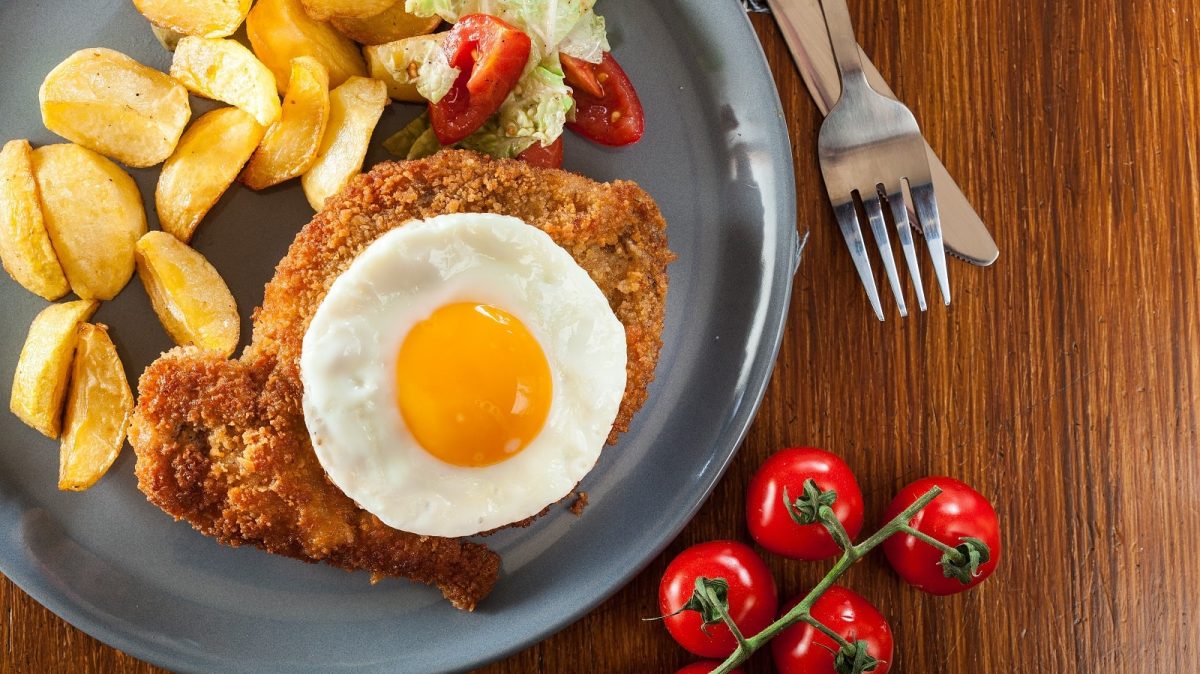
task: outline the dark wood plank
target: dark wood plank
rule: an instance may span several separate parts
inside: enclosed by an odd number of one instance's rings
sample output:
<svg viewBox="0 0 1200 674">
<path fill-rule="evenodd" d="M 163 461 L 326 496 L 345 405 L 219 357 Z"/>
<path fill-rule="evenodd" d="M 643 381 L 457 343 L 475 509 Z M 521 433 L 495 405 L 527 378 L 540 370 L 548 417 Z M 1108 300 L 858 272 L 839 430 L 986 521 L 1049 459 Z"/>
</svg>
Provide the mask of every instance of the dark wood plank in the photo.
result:
<svg viewBox="0 0 1200 674">
<path fill-rule="evenodd" d="M 745 483 L 766 455 L 787 444 L 817 444 L 842 453 L 860 475 L 872 524 L 898 486 L 927 473 L 958 475 L 994 498 L 1003 518 L 1006 551 L 999 573 L 977 590 L 952 598 L 929 598 L 902 586 L 880 558 L 868 558 L 846 581 L 888 614 L 897 635 L 896 670 L 925 673 L 1014 672 L 1184 672 L 1196 669 L 1200 563 L 1192 548 L 1200 534 L 1200 456 L 1197 452 L 1200 327 L 1197 323 L 1200 91 L 1200 3 L 1190 0 L 1149 6 L 1129 0 L 861 0 L 852 3 L 866 49 L 922 122 L 927 136 L 991 226 L 1004 254 L 992 270 L 953 265 L 955 304 L 918 317 L 880 324 L 872 317 L 830 217 L 813 151 L 818 119 L 769 17 L 753 17 L 776 77 L 793 135 L 801 226 L 812 231 L 778 367 L 760 413 L 735 463 L 694 522 L 636 580 L 584 619 L 543 643 L 482 671 L 488 674 L 549 673 L 586 669 L 609 672 L 671 671 L 689 660 L 659 625 L 638 620 L 654 614 L 657 581 L 670 556 L 693 542 L 746 535 L 741 512 Z M 0 672 L 158 672 L 74 630 L 0 578 Z M 822 565 L 770 560 L 786 597 L 802 591 L 822 574 Z M 770 672 L 769 658 L 758 657 L 747 671 Z"/>
</svg>

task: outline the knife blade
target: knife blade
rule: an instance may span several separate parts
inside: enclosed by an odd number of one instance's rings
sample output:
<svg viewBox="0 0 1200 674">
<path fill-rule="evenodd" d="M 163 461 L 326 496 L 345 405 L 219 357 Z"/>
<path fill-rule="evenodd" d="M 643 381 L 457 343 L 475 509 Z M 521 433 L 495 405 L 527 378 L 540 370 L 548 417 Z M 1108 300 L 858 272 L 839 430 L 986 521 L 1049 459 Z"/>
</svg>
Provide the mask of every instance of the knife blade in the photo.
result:
<svg viewBox="0 0 1200 674">
<path fill-rule="evenodd" d="M 841 93 L 840 78 L 826 29 L 820 0 L 767 0 L 811 96 L 824 116 L 836 102 Z M 943 240 L 948 252 L 965 261 L 980 266 L 989 266 L 999 257 L 999 251 L 988 229 L 932 149 L 926 144 L 941 219 Z M 881 93 L 896 98 L 894 93 L 864 52 L 862 53 L 864 69 L 872 88 Z"/>
</svg>

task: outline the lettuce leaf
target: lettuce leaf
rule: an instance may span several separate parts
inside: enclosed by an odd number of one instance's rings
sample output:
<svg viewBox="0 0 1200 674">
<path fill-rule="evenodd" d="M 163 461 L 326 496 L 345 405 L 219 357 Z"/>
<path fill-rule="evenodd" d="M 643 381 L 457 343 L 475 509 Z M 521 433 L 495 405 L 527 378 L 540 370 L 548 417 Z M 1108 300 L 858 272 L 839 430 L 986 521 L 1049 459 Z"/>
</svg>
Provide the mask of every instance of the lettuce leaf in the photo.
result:
<svg viewBox="0 0 1200 674">
<path fill-rule="evenodd" d="M 395 80 L 402 84 L 413 84 L 421 96 L 432 102 L 438 102 L 447 94 L 462 71 L 451 66 L 447 56 L 442 48 L 440 38 L 434 34 L 409 38 L 371 48 L 375 50 L 381 62 Z"/>
<path fill-rule="evenodd" d="M 558 47 L 558 51 L 591 63 L 600 63 L 604 53 L 611 50 L 606 33 L 605 19 L 589 10 L 564 39 Z"/>
<path fill-rule="evenodd" d="M 406 156 L 407 160 L 419 159 L 433 155 L 442 150 L 442 146 L 438 140 L 434 131 L 432 128 L 428 128 L 417 138 L 410 148 Z"/>
<path fill-rule="evenodd" d="M 535 139 L 545 145 L 552 143 L 562 134 L 565 123 L 574 105 L 571 89 L 566 85 L 564 75 L 558 58 L 556 53 L 548 57 L 524 76 L 502 104 L 498 114 L 499 127 L 510 137 Z"/>
<path fill-rule="evenodd" d="M 401 129 L 383 142 L 384 148 L 393 155 L 406 158 L 416 142 L 430 127 L 428 110 L 412 120 Z"/>
<path fill-rule="evenodd" d="M 476 151 L 498 158 L 514 158 L 537 141 L 530 137 L 509 137 L 502 131 L 497 117 L 492 117 L 482 127 L 462 141 L 458 142 L 457 147 Z"/>
<path fill-rule="evenodd" d="M 549 54 L 557 51 L 558 46 L 586 16 L 595 4 L 595 0 L 405 0 L 405 10 L 409 13 L 425 17 L 436 15 L 447 21 L 452 22 L 467 14 L 482 13 L 499 17 L 526 33 L 531 38 L 535 60 L 539 61 Z"/>
</svg>

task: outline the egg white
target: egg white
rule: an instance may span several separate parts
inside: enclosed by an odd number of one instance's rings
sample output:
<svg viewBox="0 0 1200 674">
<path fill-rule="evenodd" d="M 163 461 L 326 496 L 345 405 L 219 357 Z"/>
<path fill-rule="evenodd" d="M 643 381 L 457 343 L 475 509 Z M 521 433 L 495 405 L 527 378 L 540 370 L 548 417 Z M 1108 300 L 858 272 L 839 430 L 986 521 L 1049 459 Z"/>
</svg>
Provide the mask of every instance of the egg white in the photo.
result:
<svg viewBox="0 0 1200 674">
<path fill-rule="evenodd" d="M 305 333 L 300 361 L 305 419 L 316 455 L 331 480 L 354 501 L 393 528 L 424 535 L 466 536 L 529 518 L 568 494 L 595 464 L 616 417 L 626 384 L 626 341 L 624 328 L 587 272 L 544 232 L 516 218 L 491 214 L 452 214 L 409 223 L 390 231 L 368 246 L 334 282 Z M 458 302 L 494 304 L 518 318 L 542 346 L 551 372 L 553 392 L 548 418 L 539 434 L 516 456 L 487 467 L 460 467 L 443 462 L 422 448 L 408 429 L 396 402 L 396 368 L 399 348 L 411 328 L 441 306 Z"/>
</svg>

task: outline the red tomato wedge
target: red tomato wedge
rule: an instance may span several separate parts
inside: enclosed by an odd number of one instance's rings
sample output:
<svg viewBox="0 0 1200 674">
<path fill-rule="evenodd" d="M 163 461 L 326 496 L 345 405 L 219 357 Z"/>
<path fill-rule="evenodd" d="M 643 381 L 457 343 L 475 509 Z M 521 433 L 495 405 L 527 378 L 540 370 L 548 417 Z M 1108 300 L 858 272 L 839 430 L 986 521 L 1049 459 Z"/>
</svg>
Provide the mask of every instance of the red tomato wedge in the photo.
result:
<svg viewBox="0 0 1200 674">
<path fill-rule="evenodd" d="M 564 53 L 560 53 L 560 58 L 566 81 L 573 90 L 582 91 L 597 99 L 603 98 L 605 94 L 602 86 L 599 82 L 593 64 L 587 61 L 573 57 Z"/>
<path fill-rule="evenodd" d="M 561 168 L 563 160 L 563 142 L 561 136 L 548 146 L 542 146 L 538 141 L 520 154 L 516 158 L 535 166 L 551 168 Z"/>
<path fill-rule="evenodd" d="M 641 139 L 645 125 L 644 112 L 635 89 L 625 73 L 610 53 L 606 52 L 600 64 L 593 64 L 567 56 L 562 56 L 565 79 L 572 88 L 576 105 L 575 120 L 566 124 L 570 129 L 597 143 L 613 146 L 621 146 L 634 143 Z M 602 95 L 594 95 L 597 87 Z"/>
<path fill-rule="evenodd" d="M 478 129 L 499 107 L 517 83 L 527 63 L 531 48 L 531 40 L 525 33 L 496 17 L 483 14 L 473 14 L 462 17 L 444 37 L 443 46 L 451 66 L 460 69 L 461 73 L 448 93 L 440 101 L 429 105 L 431 125 L 441 145 L 450 145 L 462 140 Z"/>
</svg>

